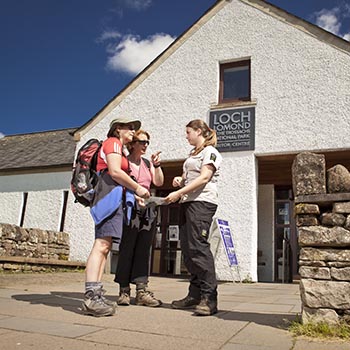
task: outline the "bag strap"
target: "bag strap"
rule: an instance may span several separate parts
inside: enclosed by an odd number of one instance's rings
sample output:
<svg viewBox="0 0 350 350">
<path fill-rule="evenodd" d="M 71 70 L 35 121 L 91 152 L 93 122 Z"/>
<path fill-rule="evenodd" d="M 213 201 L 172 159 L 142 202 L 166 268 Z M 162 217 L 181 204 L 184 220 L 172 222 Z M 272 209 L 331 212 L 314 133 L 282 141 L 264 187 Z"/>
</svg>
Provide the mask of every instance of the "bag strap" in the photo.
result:
<svg viewBox="0 0 350 350">
<path fill-rule="evenodd" d="M 143 157 L 140 158 L 144 161 L 144 162 L 150 171 L 151 168 L 151 165 L 149 160 Z"/>
</svg>

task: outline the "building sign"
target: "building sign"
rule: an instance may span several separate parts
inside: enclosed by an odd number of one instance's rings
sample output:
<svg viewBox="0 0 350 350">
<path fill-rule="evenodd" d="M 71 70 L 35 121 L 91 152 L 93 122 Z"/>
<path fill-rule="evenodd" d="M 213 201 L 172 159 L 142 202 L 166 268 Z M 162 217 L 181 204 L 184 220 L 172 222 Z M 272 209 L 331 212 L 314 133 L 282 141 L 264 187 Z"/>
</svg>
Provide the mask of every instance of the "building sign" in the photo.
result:
<svg viewBox="0 0 350 350">
<path fill-rule="evenodd" d="M 230 109 L 210 111 L 209 126 L 217 132 L 217 148 L 220 152 L 254 150 L 255 148 L 255 107 L 247 107 L 249 108 Z"/>
</svg>

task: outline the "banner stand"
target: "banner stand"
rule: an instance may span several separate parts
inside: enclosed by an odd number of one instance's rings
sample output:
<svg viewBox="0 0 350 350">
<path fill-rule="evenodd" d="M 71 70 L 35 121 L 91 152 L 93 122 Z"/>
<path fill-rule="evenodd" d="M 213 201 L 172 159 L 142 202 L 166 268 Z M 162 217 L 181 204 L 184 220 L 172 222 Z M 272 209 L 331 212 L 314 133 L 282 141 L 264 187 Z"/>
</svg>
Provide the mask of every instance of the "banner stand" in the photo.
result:
<svg viewBox="0 0 350 350">
<path fill-rule="evenodd" d="M 231 274 L 233 283 L 235 283 L 235 280 L 234 275 L 232 269 L 234 267 L 239 278 L 240 283 L 242 283 L 242 279 L 241 279 L 239 266 L 234 246 L 233 239 L 228 221 L 220 219 L 216 219 L 216 223 L 220 233 L 221 240 L 222 240 L 227 259 Z"/>
</svg>

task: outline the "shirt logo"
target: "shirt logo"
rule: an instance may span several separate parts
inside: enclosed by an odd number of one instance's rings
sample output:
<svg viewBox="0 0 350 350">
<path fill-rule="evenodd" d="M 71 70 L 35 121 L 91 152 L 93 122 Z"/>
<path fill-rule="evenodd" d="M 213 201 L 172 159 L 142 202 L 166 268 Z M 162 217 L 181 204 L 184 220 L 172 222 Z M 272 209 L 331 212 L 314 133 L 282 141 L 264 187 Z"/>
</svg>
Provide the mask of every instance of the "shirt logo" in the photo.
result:
<svg viewBox="0 0 350 350">
<path fill-rule="evenodd" d="M 217 157 L 214 153 L 211 153 L 210 158 L 211 161 L 215 162 Z"/>
</svg>

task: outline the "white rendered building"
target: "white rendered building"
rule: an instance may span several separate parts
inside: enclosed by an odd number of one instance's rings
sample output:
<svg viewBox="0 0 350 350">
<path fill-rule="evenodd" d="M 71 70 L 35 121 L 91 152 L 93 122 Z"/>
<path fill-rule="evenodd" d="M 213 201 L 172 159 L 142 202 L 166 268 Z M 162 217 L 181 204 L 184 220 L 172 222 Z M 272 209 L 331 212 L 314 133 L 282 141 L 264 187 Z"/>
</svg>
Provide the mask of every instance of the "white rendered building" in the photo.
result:
<svg viewBox="0 0 350 350">
<path fill-rule="evenodd" d="M 296 230 L 292 212 L 293 197 L 291 181 L 291 165 L 295 155 L 302 151 L 322 152 L 326 155 L 327 167 L 339 163 L 349 167 L 350 143 L 350 43 L 340 38 L 261 0 L 220 0 L 90 120 L 73 134 L 78 148 L 90 138 L 105 138 L 111 120 L 121 115 L 141 119 L 143 128 L 151 133 L 150 153 L 161 149 L 166 182 L 162 188 L 155 190 L 155 195 L 164 195 L 170 191 L 172 176 L 181 174 L 182 164 L 190 149 L 185 138 L 185 125 L 192 119 L 201 118 L 217 130 L 223 158 L 219 188 L 220 205 L 216 216 L 229 222 L 233 236 L 242 279 L 269 281 L 291 280 L 297 277 L 297 252 Z M 175 239 L 171 240 L 167 234 L 169 225 L 176 231 L 178 206 L 161 206 L 159 217 L 159 231 L 154 242 L 151 273 L 163 275 L 180 274 L 184 272 L 181 264 L 180 243 Z M 64 231 L 71 234 L 71 260 L 86 260 L 93 241 L 93 224 L 88 211 L 74 202 L 70 192 L 65 213 Z M 17 201 L 22 190 L 7 190 L 8 184 L 1 185 L 0 222 L 17 223 L 17 214 L 6 213 L 9 199 Z M 53 217 L 61 215 L 59 207 L 51 206 L 50 219 L 44 214 L 47 209 L 46 203 L 39 215 L 37 204 L 28 202 L 28 215 L 34 215 L 36 219 L 28 223 L 46 227 Z M 220 280 L 231 280 L 232 276 L 227 264 L 224 249 L 215 250 L 217 274 Z M 287 264 L 290 270 L 282 276 L 281 263 L 283 238 L 291 244 Z M 44 190 L 34 188 L 37 199 L 41 201 Z M 0 183 L 4 179 L 0 170 Z"/>
</svg>

